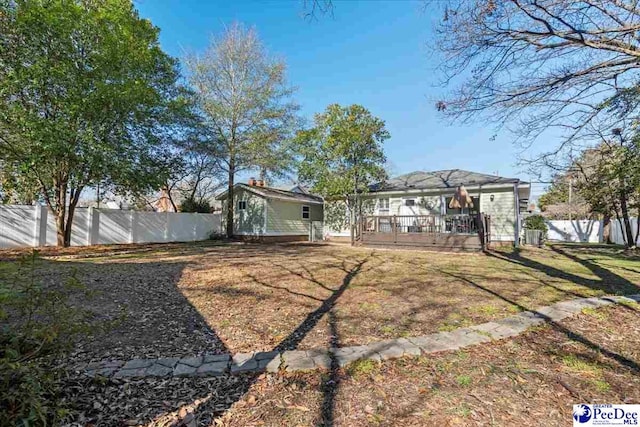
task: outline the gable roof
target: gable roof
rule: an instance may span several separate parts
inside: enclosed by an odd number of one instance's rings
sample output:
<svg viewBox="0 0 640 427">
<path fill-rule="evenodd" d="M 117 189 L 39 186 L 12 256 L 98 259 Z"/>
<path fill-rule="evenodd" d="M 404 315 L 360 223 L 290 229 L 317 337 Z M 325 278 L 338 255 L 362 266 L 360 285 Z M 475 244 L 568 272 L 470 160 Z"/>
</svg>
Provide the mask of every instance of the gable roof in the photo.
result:
<svg viewBox="0 0 640 427">
<path fill-rule="evenodd" d="M 312 194 L 304 194 L 299 192 L 283 190 L 269 187 L 264 187 L 252 186 L 242 183 L 234 184 L 234 188 L 240 188 L 246 191 L 248 191 L 265 198 L 296 202 L 318 204 L 323 204 L 323 198 Z M 216 197 L 219 200 L 223 200 L 227 198 L 227 190 Z"/>
<path fill-rule="evenodd" d="M 401 191 L 421 189 L 440 189 L 455 188 L 462 185 L 469 186 L 476 186 L 490 184 L 505 184 L 520 183 L 521 181 L 516 178 L 510 178 L 456 169 L 429 172 L 425 171 L 417 171 L 402 175 L 392 178 L 385 182 L 375 184 L 370 187 L 370 192 L 393 191 Z"/>
</svg>

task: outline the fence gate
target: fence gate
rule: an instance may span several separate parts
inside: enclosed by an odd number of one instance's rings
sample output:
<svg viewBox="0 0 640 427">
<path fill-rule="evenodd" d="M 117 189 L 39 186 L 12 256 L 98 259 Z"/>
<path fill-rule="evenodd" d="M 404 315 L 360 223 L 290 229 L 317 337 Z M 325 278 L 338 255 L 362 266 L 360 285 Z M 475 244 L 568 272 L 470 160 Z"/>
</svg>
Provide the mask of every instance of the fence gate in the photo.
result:
<svg viewBox="0 0 640 427">
<path fill-rule="evenodd" d="M 524 229 L 524 244 L 534 246 L 541 247 L 543 240 L 543 232 L 540 230 Z"/>
</svg>

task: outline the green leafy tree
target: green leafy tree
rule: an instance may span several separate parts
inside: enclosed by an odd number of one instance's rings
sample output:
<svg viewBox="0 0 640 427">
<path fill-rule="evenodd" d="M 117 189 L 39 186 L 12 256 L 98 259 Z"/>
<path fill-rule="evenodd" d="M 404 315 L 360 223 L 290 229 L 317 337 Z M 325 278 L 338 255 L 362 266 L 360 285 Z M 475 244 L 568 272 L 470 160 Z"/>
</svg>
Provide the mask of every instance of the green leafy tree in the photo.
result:
<svg viewBox="0 0 640 427">
<path fill-rule="evenodd" d="M 368 191 L 371 184 L 385 180 L 387 176 L 384 166 L 386 160 L 383 148 L 384 141 L 390 137 L 384 122 L 359 105 L 344 107 L 334 104 L 327 107 L 324 113 L 315 115 L 314 127 L 300 132 L 297 137 L 298 150 L 301 158 L 298 170 L 299 179 L 310 185 L 313 191 L 321 195 L 328 201 L 339 201 L 344 203 L 348 213 L 351 236 L 353 242 L 356 215 L 362 205 L 359 195 Z"/>
<path fill-rule="evenodd" d="M 122 192 L 137 192 L 160 186 L 165 179 L 166 157 L 172 137 L 178 134 L 177 113 L 186 112 L 186 93 L 176 84 L 179 77 L 177 61 L 164 53 L 159 46 L 158 29 L 145 19 L 141 19 L 129 0 L 107 0 L 98 2 L 87 0 L 62 1 L 16 0 L 0 2 L 0 160 L 11 169 L 4 172 L 37 187 L 42 198 L 56 217 L 58 245 L 69 246 L 74 212 L 83 190 L 99 183 Z"/>
<path fill-rule="evenodd" d="M 548 190 L 539 198 L 538 203 L 541 210 L 545 212 L 549 206 L 558 205 L 558 204 L 567 203 L 569 199 L 569 186 L 568 181 L 563 174 L 556 176 Z"/>
<path fill-rule="evenodd" d="M 0 203 L 5 204 L 10 204 L 31 205 L 40 199 L 39 195 L 40 191 L 38 185 L 34 182 L 18 172 L 17 164 L 4 164 L 0 159 Z"/>
<path fill-rule="evenodd" d="M 239 24 L 233 24 L 221 36 L 213 38 L 211 44 L 202 54 L 189 56 L 186 61 L 189 71 L 191 84 L 197 94 L 198 106 L 203 118 L 207 151 L 218 160 L 220 168 L 226 173 L 228 192 L 226 215 L 226 231 L 228 238 L 233 236 L 233 187 L 237 173 L 246 170 L 259 170 L 265 174 L 276 171 L 284 167 L 281 160 L 286 158 L 283 142 L 299 123 L 296 114 L 298 106 L 290 100 L 293 90 L 286 83 L 284 62 L 272 58 L 268 55 L 254 30 L 245 28 Z"/>
</svg>

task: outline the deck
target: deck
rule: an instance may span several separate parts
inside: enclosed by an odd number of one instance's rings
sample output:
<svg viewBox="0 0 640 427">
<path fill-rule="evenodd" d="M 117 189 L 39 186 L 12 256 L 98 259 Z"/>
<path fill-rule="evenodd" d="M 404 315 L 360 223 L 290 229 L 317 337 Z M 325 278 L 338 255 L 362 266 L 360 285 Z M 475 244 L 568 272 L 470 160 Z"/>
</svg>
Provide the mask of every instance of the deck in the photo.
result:
<svg viewBox="0 0 640 427">
<path fill-rule="evenodd" d="M 483 214 L 476 215 L 442 215 L 384 216 L 364 216 L 359 224 L 358 243 L 363 246 L 403 247 L 417 249 L 425 249 L 449 251 L 479 251 L 487 247 L 490 242 L 490 217 Z"/>
</svg>

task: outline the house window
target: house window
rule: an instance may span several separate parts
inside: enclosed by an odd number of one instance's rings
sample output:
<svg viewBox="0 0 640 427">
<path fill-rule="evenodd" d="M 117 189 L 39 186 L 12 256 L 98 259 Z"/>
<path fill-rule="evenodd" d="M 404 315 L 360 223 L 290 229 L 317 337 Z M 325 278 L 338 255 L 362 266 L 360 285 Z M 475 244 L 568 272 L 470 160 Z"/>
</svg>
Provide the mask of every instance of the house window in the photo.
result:
<svg viewBox="0 0 640 427">
<path fill-rule="evenodd" d="M 238 201 L 238 210 L 246 210 L 246 201 L 242 200 L 240 201 Z"/>
<path fill-rule="evenodd" d="M 310 217 L 310 207 L 305 205 L 303 205 L 302 208 L 302 219 L 309 219 Z"/>
<path fill-rule="evenodd" d="M 405 202 L 405 206 L 409 206 L 411 207 L 415 206 L 416 202 L 416 200 L 414 199 L 406 199 Z"/>
<path fill-rule="evenodd" d="M 378 201 L 378 209 L 379 213 L 381 213 L 388 214 L 389 210 L 389 198 L 379 198 Z"/>
</svg>

